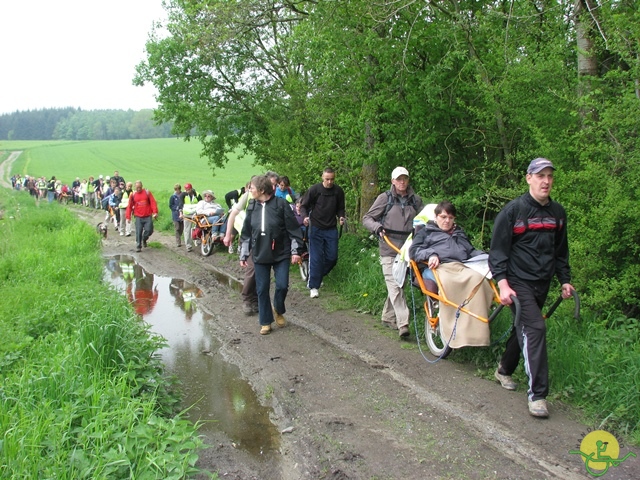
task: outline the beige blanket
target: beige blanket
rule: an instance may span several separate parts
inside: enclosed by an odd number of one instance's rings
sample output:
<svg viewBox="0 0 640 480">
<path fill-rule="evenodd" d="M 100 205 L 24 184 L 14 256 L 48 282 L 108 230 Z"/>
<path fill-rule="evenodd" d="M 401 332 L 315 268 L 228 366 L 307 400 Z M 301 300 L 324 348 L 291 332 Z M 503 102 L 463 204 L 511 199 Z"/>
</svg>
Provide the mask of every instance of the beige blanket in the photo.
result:
<svg viewBox="0 0 640 480">
<path fill-rule="evenodd" d="M 493 292 L 487 280 L 480 273 L 457 262 L 441 264 L 436 270 L 447 298 L 459 306 L 482 280 L 482 285 L 464 308 L 486 319 L 493 300 Z M 453 348 L 459 348 L 467 346 L 488 346 L 490 342 L 490 335 L 489 324 L 461 312 L 457 321 L 455 336 L 451 338 L 455 322 L 456 307 L 447 306 L 440 301 L 439 319 L 441 328 L 442 337 L 445 342 L 450 341 L 449 346 Z"/>
</svg>

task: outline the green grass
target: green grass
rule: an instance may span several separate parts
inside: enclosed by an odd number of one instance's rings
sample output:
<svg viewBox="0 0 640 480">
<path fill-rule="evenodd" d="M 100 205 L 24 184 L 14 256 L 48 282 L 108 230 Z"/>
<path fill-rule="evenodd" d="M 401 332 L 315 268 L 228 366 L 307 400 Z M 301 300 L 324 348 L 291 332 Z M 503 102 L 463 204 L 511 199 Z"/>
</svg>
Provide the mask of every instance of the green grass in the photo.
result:
<svg viewBox="0 0 640 480">
<path fill-rule="evenodd" d="M 218 200 L 223 202 L 225 193 L 245 185 L 252 175 L 262 173 L 262 168 L 253 166 L 253 157 L 240 158 L 236 155 L 225 165 L 224 169 L 216 169 L 214 176 L 206 160 L 200 156 L 201 146 L 197 141 L 186 142 L 180 139 L 165 138 L 159 139 L 107 141 L 84 141 L 80 142 L 58 141 L 0 141 L 0 151 L 23 150 L 22 154 L 13 165 L 12 174 L 18 173 L 49 178 L 53 175 L 69 185 L 76 177 L 85 178 L 112 175 L 115 169 L 128 181 L 141 180 L 145 186 L 153 191 L 172 192 L 175 182 L 183 185 L 188 182 L 192 183 L 198 192 L 210 188 L 216 193 Z"/>
<path fill-rule="evenodd" d="M 0 222 L 0 329 L 3 335 L 0 353 L 0 478 L 104 479 L 109 478 L 185 478 L 196 473 L 197 452 L 202 444 L 193 425 L 175 414 L 179 399 L 170 380 L 163 376 L 163 366 L 154 354 L 165 343 L 149 333 L 148 327 L 136 317 L 126 299 L 102 283 L 102 262 L 99 238 L 92 228 L 69 211 L 56 204 L 37 204 L 25 193 L 0 189 L 0 209 L 5 213 Z"/>
</svg>

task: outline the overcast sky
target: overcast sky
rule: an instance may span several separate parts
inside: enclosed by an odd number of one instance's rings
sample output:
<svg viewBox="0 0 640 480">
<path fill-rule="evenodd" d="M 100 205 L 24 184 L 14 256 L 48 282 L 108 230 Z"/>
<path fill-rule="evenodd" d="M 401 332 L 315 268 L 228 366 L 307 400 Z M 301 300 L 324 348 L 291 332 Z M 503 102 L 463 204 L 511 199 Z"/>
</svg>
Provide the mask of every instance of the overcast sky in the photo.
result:
<svg viewBox="0 0 640 480">
<path fill-rule="evenodd" d="M 47 108 L 74 107 L 86 110 L 101 109 L 132 109 L 155 108 L 154 90 L 151 86 L 137 87 L 132 85 L 136 65 L 146 58 L 144 50 L 153 22 L 165 18 L 161 0 L 115 0 L 103 1 L 81 0 L 0 0 L 0 113 Z"/>
</svg>

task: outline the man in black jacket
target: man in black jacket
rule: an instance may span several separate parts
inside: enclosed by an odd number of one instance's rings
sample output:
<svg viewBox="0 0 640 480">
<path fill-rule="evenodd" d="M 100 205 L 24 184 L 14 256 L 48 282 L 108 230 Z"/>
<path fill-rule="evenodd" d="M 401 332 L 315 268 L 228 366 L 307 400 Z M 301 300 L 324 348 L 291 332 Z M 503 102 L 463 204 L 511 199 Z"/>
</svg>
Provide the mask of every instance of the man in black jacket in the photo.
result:
<svg viewBox="0 0 640 480">
<path fill-rule="evenodd" d="M 501 304 L 512 305 L 511 296 L 517 296 L 521 306 L 520 324 L 512 331 L 495 376 L 504 388 L 515 391 L 516 385 L 511 377 L 523 351 L 525 371 L 529 378 L 528 401 L 530 415 L 537 417 L 548 417 L 546 399 L 548 392 L 548 368 L 546 344 L 546 325 L 541 310 L 546 299 L 552 278 L 556 275 L 561 285 L 563 299 L 570 297 L 574 289 L 571 283 L 565 209 L 550 198 L 555 166 L 546 158 L 536 158 L 529 165 L 526 178 L 530 191 L 507 204 L 496 218 L 489 257 L 490 269 L 499 286 Z"/>
<path fill-rule="evenodd" d="M 301 215 L 303 219 L 304 225 L 308 227 L 309 249 L 309 275 L 308 286 L 310 290 L 310 297 L 316 299 L 319 295 L 319 290 L 324 276 L 328 275 L 333 268 L 337 264 L 339 236 L 337 224 L 343 225 L 345 221 L 345 195 L 343 189 L 335 183 L 335 171 L 327 166 L 322 173 L 322 182 L 312 185 L 304 196 L 300 204 Z"/>
</svg>

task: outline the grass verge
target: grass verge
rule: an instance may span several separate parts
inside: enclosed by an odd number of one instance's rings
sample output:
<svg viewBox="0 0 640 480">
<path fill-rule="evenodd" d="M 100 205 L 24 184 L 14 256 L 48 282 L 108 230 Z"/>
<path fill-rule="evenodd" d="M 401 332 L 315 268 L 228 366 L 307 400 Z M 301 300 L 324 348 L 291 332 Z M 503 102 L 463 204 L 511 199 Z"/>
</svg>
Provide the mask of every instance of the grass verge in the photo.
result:
<svg viewBox="0 0 640 480">
<path fill-rule="evenodd" d="M 133 313 L 125 298 L 102 283 L 102 263 L 98 236 L 91 227 L 57 204 L 36 204 L 27 194 L 0 190 L 0 208 L 4 213 L 0 223 L 0 290 L 3 300 L 0 304 L 0 328 L 5 339 L 0 344 L 0 459 L 0 478 L 59 478 L 64 479 L 141 478 L 184 478 L 196 474 L 197 450 L 203 446 L 195 426 L 182 418 L 177 411 L 179 399 L 170 379 L 164 377 L 161 361 L 153 354 L 164 344 Z"/>
</svg>

